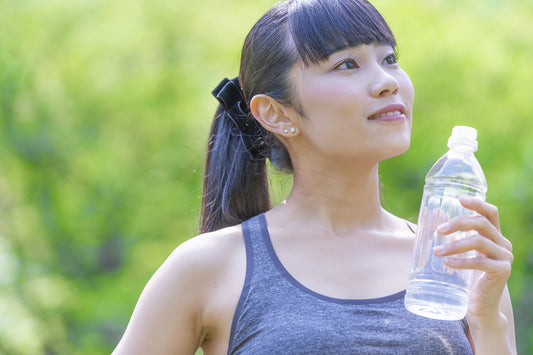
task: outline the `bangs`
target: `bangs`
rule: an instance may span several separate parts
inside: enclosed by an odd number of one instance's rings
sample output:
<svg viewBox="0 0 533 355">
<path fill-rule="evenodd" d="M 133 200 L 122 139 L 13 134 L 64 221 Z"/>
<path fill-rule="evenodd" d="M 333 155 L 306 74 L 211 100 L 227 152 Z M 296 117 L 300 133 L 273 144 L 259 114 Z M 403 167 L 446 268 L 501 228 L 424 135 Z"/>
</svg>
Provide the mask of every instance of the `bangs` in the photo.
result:
<svg viewBox="0 0 533 355">
<path fill-rule="evenodd" d="M 368 1 L 346 0 L 297 0 L 292 2 L 289 11 L 289 22 L 291 34 L 297 50 L 304 64 L 309 65 L 310 63 L 317 64 L 325 59 L 335 52 L 350 47 L 366 44 L 378 43 L 392 46 L 395 49 L 396 42 L 388 25 L 376 9 Z"/>
</svg>

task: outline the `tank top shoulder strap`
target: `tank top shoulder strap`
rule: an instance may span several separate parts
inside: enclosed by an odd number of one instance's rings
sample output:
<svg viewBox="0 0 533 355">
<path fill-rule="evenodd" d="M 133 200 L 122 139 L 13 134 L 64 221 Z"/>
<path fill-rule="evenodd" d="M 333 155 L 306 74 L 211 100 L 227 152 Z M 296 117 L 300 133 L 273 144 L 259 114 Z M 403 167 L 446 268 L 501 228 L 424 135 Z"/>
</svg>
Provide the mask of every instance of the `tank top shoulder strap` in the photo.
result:
<svg viewBox="0 0 533 355">
<path fill-rule="evenodd" d="M 243 238 L 245 243 L 247 259 L 247 276 L 251 276 L 253 271 L 257 267 L 263 268 L 272 264 L 266 242 L 268 237 L 268 233 L 265 215 L 264 214 L 260 214 L 242 223 Z M 261 270 L 262 273 L 267 270 Z"/>
<path fill-rule="evenodd" d="M 416 234 L 417 226 L 416 224 L 406 220 L 407 227 L 414 233 L 412 234 Z"/>
<path fill-rule="evenodd" d="M 241 224 L 246 253 L 246 271 L 244 285 L 234 315 L 231 328 L 227 354 L 232 354 L 235 346 L 236 337 L 240 339 L 240 334 L 246 331 L 240 321 L 243 314 L 247 314 L 246 310 L 250 307 L 254 308 L 255 301 L 250 298 L 250 294 L 260 294 L 259 290 L 265 290 L 265 285 L 264 280 L 273 280 L 277 279 L 276 270 L 270 259 L 268 249 L 265 242 L 268 237 L 266 221 L 264 214 L 260 214 L 246 221 Z"/>
</svg>

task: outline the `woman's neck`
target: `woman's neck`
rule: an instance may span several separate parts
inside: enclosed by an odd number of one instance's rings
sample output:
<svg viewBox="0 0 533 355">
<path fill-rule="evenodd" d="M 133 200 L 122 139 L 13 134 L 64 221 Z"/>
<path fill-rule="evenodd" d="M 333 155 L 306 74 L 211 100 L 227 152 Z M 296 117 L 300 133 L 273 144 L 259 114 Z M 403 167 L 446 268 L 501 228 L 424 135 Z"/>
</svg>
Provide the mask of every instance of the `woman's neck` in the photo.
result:
<svg viewBox="0 0 533 355">
<path fill-rule="evenodd" d="M 303 223 L 327 229 L 329 233 L 340 236 L 350 234 L 359 229 L 365 229 L 386 228 L 392 216 L 382 209 L 380 202 L 378 164 L 351 164 L 334 166 L 329 166 L 325 169 L 317 169 L 310 165 L 305 168 L 299 166 L 298 173 L 294 177 L 294 183 L 290 194 L 286 201 L 272 211 L 281 220 L 288 224 Z"/>
</svg>

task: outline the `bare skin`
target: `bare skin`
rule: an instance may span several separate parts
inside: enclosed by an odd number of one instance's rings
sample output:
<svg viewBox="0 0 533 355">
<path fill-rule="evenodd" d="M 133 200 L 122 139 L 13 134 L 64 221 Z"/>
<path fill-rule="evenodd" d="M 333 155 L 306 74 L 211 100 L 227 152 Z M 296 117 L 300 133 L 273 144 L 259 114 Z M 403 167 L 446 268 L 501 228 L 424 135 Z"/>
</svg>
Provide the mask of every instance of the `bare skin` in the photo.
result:
<svg viewBox="0 0 533 355">
<path fill-rule="evenodd" d="M 135 354 L 151 353 L 158 354 L 193 354 L 200 345 L 206 354 L 224 354 L 227 350 L 232 319 L 243 284 L 246 264 L 242 233 L 239 227 L 233 227 L 194 238 L 180 246 L 154 276 L 143 292 L 124 338 L 114 353 Z M 293 210 L 289 201 L 267 213 L 267 222 L 274 247 L 278 256 L 287 270 L 302 284 L 313 291 L 335 298 L 355 299 L 380 297 L 392 294 L 405 288 L 414 238 L 405 221 L 382 211 L 383 225 L 379 227 L 360 227 L 354 232 L 347 231 L 335 232 L 316 221 L 305 220 L 298 222 L 295 218 L 300 212 L 300 207 Z M 490 307 L 501 310 L 492 318 L 483 318 L 476 322 L 469 313 L 470 328 L 483 324 L 478 336 L 482 337 L 487 325 L 498 330 L 497 334 L 503 334 L 500 327 L 507 326 L 507 337 L 510 348 L 514 347 L 514 332 L 508 294 L 505 288 L 500 307 Z M 487 340 L 479 339 L 476 354 L 492 353 L 481 350 Z M 499 323 L 500 316 L 508 317 L 507 322 Z"/>
<path fill-rule="evenodd" d="M 323 63 L 308 67 L 296 66 L 291 74 L 298 98 L 305 112 L 305 118 L 265 95 L 255 95 L 250 104 L 253 115 L 265 128 L 279 135 L 289 150 L 295 169 L 293 190 L 285 202 L 266 213 L 267 224 L 275 251 L 285 268 L 304 286 L 316 292 L 335 298 L 360 299 L 387 296 L 406 288 L 414 237 L 406 221 L 387 212 L 380 206 L 378 166 L 380 161 L 405 152 L 409 145 L 413 94 L 412 83 L 391 57 L 392 47 L 372 45 L 354 47 L 335 53 Z M 114 354 L 193 354 L 200 346 L 207 355 L 227 353 L 232 320 L 245 278 L 246 258 L 241 229 L 237 226 L 196 237 L 179 246 L 152 278 L 141 295 L 125 334 Z M 458 230 L 474 230 L 479 233 L 465 241 L 451 243 L 435 254 L 448 257 L 449 266 L 478 270 L 479 276 L 474 283 L 467 316 L 470 326 L 469 340 L 476 354 L 516 354 L 512 310 L 506 283 L 510 273 L 512 260 L 511 243 L 500 233 L 497 208 L 480 201 L 462 201 L 463 205 L 479 213 L 479 217 L 454 219 L 442 233 L 451 233 Z M 401 115 L 394 114 L 382 120 L 374 120 L 375 112 L 392 104 L 401 105 Z M 452 255 L 476 249 L 482 256 L 471 260 L 456 259 Z M 283 133 L 295 127 L 295 133 Z"/>
<path fill-rule="evenodd" d="M 244 282 L 245 264 L 245 254 L 240 227 L 233 227 L 194 238 L 178 247 L 148 282 L 139 300 L 127 329 L 114 354 L 193 354 L 201 346 L 206 354 L 222 354 L 227 351 L 229 332 L 234 311 Z"/>
<path fill-rule="evenodd" d="M 213 233 L 196 237 L 177 248 L 149 282 L 140 298 L 129 327 L 115 354 L 193 354 L 200 345 L 206 354 L 223 354 L 227 352 L 231 323 L 244 281 L 246 263 L 242 232 L 238 226 Z M 267 213 L 267 222 L 275 250 L 283 264 L 300 283 L 314 291 L 331 297 L 352 299 L 382 297 L 405 289 L 414 237 L 405 222 L 384 212 L 391 231 L 381 231 L 365 228 L 354 234 L 338 235 L 305 223 L 295 223 L 287 228 L 282 227 L 292 215 L 286 203 Z M 373 243 L 360 243 L 365 239 L 372 239 Z M 295 245 L 300 245 L 298 253 L 293 253 Z M 306 248 L 301 247 L 301 241 L 305 241 Z"/>
</svg>

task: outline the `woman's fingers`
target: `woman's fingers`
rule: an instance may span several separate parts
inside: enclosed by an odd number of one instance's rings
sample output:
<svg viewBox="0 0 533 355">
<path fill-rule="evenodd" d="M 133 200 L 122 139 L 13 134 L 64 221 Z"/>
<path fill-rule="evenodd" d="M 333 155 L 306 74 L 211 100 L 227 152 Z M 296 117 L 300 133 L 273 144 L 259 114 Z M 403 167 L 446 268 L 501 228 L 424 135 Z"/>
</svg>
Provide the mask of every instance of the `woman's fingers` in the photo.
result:
<svg viewBox="0 0 533 355">
<path fill-rule="evenodd" d="M 481 235 L 476 234 L 465 238 L 452 241 L 434 248 L 435 255 L 440 256 L 447 256 L 464 253 L 472 250 L 476 250 L 479 253 L 488 258 L 498 260 L 504 260 L 511 263 L 513 262 L 513 253 L 505 247 L 500 245 L 492 240 Z"/>
<path fill-rule="evenodd" d="M 474 269 L 484 271 L 490 274 L 510 274 L 511 265 L 513 261 L 512 246 L 511 242 L 501 234 L 500 230 L 498 209 L 494 206 L 481 200 L 465 198 L 461 198 L 461 202 L 465 208 L 475 211 L 479 215 L 473 216 L 463 216 L 454 218 L 439 227 L 438 232 L 442 234 L 451 234 L 457 232 L 471 232 L 475 231 L 475 233 L 467 237 L 453 240 L 447 243 L 434 248 L 435 255 L 439 256 L 446 257 L 445 262 L 450 266 L 459 269 Z M 478 255 L 474 257 L 463 257 L 457 254 L 465 253 L 473 250 L 477 251 Z"/>
<path fill-rule="evenodd" d="M 501 260 L 493 259 L 481 256 L 477 256 L 472 258 L 468 258 L 446 257 L 444 261 L 447 265 L 456 269 L 473 269 L 482 271 L 489 275 L 499 275 L 498 278 L 502 277 L 505 282 L 511 273 L 511 262 L 505 260 Z"/>
<path fill-rule="evenodd" d="M 491 240 L 511 252 L 512 250 L 512 243 L 502 235 L 500 231 L 498 209 L 494 206 L 483 201 L 474 199 L 470 200 L 461 198 L 461 203 L 466 207 L 480 214 L 476 216 L 463 216 L 454 218 L 440 226 L 438 231 L 442 234 L 449 234 L 460 231 L 464 232 L 474 230 L 481 235 Z"/>
<path fill-rule="evenodd" d="M 457 217 L 444 224 L 439 227 L 438 232 L 441 234 L 450 234 L 456 232 L 461 232 L 476 231 L 478 234 L 500 246 L 512 252 L 512 245 L 510 241 L 502 235 L 498 229 L 484 216 L 460 216 L 462 217 Z"/>
<path fill-rule="evenodd" d="M 482 216 L 484 216 L 488 219 L 490 223 L 496 227 L 496 229 L 500 230 L 499 213 L 498 208 L 491 204 L 479 199 L 467 197 L 461 197 L 460 200 L 461 204 L 466 208 L 472 210 L 476 212 Z"/>
</svg>

